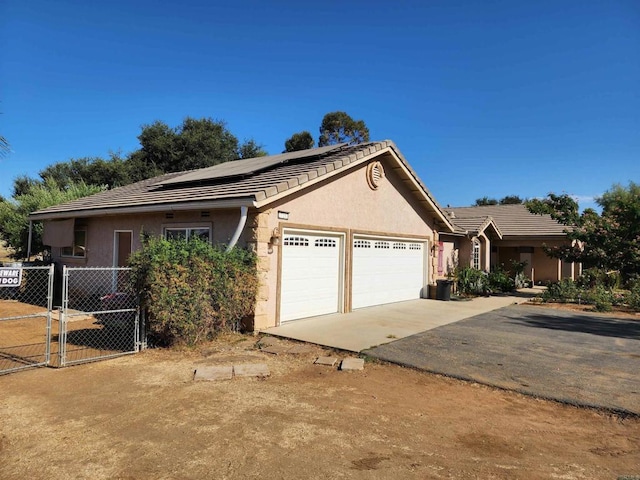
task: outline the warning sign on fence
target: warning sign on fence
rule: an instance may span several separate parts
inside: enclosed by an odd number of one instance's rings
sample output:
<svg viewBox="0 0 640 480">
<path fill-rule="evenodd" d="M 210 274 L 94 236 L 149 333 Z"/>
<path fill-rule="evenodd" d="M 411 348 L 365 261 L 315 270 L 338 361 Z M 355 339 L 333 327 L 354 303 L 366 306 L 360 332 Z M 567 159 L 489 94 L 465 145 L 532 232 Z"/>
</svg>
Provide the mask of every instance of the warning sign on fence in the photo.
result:
<svg viewBox="0 0 640 480">
<path fill-rule="evenodd" d="M 22 279 L 22 268 L 4 267 L 0 267 L 0 287 L 16 287 L 20 286 Z"/>
</svg>

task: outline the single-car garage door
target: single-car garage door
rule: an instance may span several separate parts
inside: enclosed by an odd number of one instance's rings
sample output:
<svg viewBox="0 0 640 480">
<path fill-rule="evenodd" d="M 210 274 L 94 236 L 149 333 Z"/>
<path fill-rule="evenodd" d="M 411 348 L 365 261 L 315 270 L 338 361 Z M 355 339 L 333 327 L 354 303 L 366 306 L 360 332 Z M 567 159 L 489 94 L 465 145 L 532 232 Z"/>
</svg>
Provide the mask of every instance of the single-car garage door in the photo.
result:
<svg viewBox="0 0 640 480">
<path fill-rule="evenodd" d="M 284 230 L 282 246 L 280 321 L 282 322 L 341 311 L 343 259 L 343 237 L 339 235 L 324 234 L 319 232 L 300 232 Z"/>
<path fill-rule="evenodd" d="M 353 245 L 352 308 L 357 308 L 420 298 L 421 290 L 424 285 L 425 273 L 425 244 L 421 242 L 387 238 L 368 238 L 355 236 Z"/>
</svg>

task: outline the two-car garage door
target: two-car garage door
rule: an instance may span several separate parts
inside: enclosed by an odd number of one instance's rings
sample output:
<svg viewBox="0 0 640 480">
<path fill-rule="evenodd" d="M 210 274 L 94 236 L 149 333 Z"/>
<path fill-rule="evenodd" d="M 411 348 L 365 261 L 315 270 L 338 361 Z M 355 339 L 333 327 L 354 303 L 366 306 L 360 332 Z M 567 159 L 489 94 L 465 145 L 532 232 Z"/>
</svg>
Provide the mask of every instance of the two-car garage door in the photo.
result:
<svg viewBox="0 0 640 480">
<path fill-rule="evenodd" d="M 280 322 L 343 311 L 344 302 L 345 250 L 345 236 L 341 234 L 284 230 L 282 245 Z M 352 274 L 351 279 L 352 309 L 419 298 L 425 277 L 425 243 L 394 238 L 355 236 L 352 248 Z"/>
</svg>

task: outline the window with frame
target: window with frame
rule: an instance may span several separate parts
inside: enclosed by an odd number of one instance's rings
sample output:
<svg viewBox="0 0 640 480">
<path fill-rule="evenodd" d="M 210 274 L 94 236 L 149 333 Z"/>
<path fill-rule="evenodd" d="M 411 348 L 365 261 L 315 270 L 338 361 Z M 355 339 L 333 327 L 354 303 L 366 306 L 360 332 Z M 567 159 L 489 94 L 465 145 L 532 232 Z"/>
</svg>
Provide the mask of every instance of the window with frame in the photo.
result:
<svg viewBox="0 0 640 480">
<path fill-rule="evenodd" d="M 211 227 L 200 226 L 198 227 L 164 227 L 164 237 L 168 240 L 176 240 L 180 239 L 187 240 L 197 237 L 206 242 L 211 242 Z"/>
<path fill-rule="evenodd" d="M 62 257 L 85 258 L 86 256 L 87 231 L 85 227 L 81 229 L 74 229 L 74 240 L 72 246 L 62 247 L 60 253 Z"/>
<path fill-rule="evenodd" d="M 472 268 L 479 270 L 480 270 L 480 261 L 481 255 L 480 248 L 481 246 L 479 241 L 474 239 L 473 243 L 472 254 Z"/>
<path fill-rule="evenodd" d="M 354 248 L 371 248 L 371 242 L 367 240 L 355 240 L 354 243 Z"/>
</svg>

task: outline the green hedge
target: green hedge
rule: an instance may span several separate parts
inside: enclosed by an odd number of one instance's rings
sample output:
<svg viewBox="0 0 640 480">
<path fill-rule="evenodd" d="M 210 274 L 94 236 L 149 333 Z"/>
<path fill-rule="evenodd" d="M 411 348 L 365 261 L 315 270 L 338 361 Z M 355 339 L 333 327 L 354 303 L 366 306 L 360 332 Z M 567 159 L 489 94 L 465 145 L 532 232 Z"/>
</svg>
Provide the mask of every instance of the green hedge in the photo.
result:
<svg viewBox="0 0 640 480">
<path fill-rule="evenodd" d="M 132 277 L 147 317 L 149 337 L 152 343 L 165 346 L 180 344 L 192 345 L 212 339 L 218 332 L 240 329 L 243 320 L 253 314 L 258 284 L 255 254 L 237 247 L 227 253 L 223 247 L 213 246 L 201 240 L 168 240 L 153 238 L 146 241 L 144 247 L 131 256 Z"/>
<path fill-rule="evenodd" d="M 595 269 L 588 269 L 575 282 L 570 279 L 564 279 L 559 282 L 553 282 L 548 285 L 547 290 L 540 296 L 544 302 L 576 303 L 593 305 L 594 310 L 604 312 L 612 310 L 614 306 L 622 306 L 640 312 L 640 282 L 629 281 L 629 290 L 618 289 L 619 281 L 617 272 L 606 272 Z"/>
</svg>

